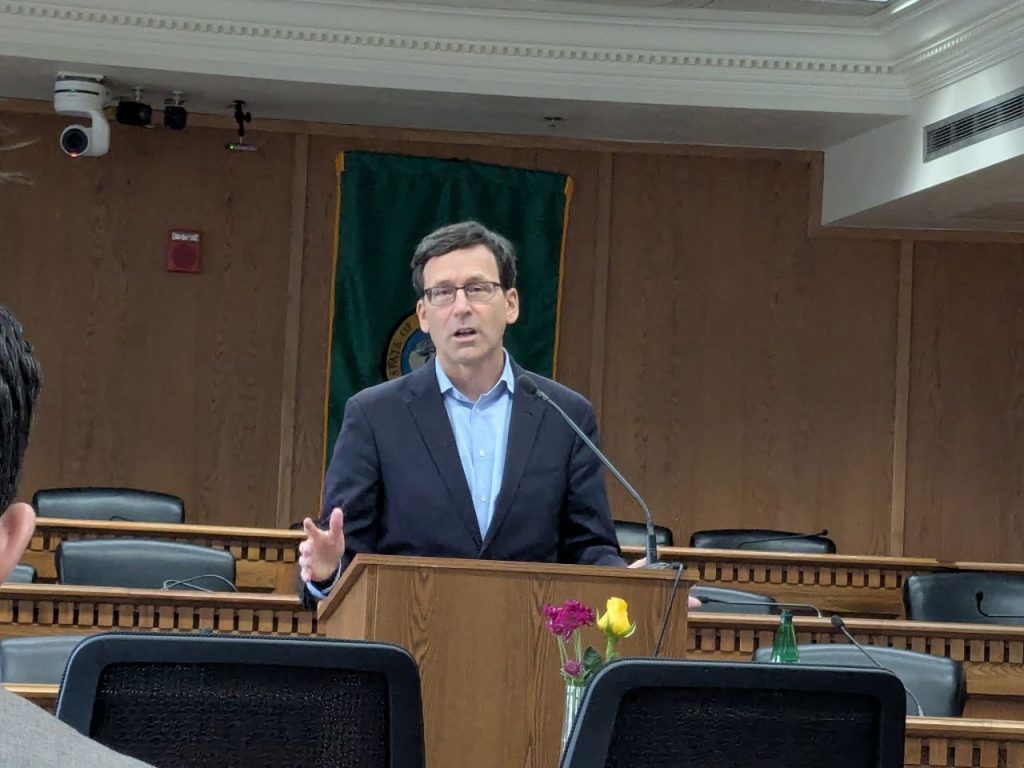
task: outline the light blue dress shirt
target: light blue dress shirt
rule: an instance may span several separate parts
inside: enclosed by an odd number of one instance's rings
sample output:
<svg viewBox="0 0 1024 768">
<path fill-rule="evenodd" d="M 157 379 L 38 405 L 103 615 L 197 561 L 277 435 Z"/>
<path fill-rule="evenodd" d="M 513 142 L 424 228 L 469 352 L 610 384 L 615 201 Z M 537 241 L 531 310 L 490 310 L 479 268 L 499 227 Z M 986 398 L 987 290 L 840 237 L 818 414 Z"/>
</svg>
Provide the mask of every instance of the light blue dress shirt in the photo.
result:
<svg viewBox="0 0 1024 768">
<path fill-rule="evenodd" d="M 435 371 L 442 397 L 454 435 L 458 451 L 474 506 L 482 539 L 486 537 L 487 530 L 493 517 L 495 502 L 502 484 L 511 414 L 511 403 L 515 385 L 509 356 L 506 351 L 503 373 L 494 387 L 475 402 L 471 401 L 456 388 L 435 358 Z M 324 599 L 341 575 L 339 571 L 331 585 L 322 590 L 307 582 L 306 587 L 316 599 Z"/>
<path fill-rule="evenodd" d="M 506 352 L 504 368 L 499 379 L 492 389 L 473 402 L 456 388 L 435 358 L 436 375 L 476 513 L 482 539 L 486 537 L 502 482 L 511 414 L 511 405 L 515 384 L 509 356 Z"/>
</svg>

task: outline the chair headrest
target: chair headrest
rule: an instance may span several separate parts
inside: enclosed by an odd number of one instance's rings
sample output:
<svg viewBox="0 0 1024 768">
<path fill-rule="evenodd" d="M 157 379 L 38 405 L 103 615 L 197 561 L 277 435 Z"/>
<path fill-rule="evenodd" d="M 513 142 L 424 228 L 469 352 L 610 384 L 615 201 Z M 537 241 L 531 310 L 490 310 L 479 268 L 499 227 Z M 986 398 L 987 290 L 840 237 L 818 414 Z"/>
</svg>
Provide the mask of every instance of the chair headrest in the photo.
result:
<svg viewBox="0 0 1024 768">
<path fill-rule="evenodd" d="M 86 635 L 59 635 L 53 636 L 10 638 L 0 641 L 0 681 L 10 683 L 59 683 L 69 656 L 78 643 L 87 637 Z"/>
<path fill-rule="evenodd" d="M 162 589 L 165 581 L 179 581 L 192 580 L 195 586 L 215 591 L 230 591 L 231 587 L 222 580 L 235 584 L 235 559 L 228 551 L 175 542 L 155 541 L 143 539 L 114 539 L 110 540 L 96 540 L 64 541 L 58 547 L 56 556 L 58 583 L 97 586 L 115 586 L 133 588 Z M 188 589 L 187 585 L 168 587 Z M 196 579 L 203 576 L 212 578 Z"/>
<path fill-rule="evenodd" d="M 760 551 L 795 552 L 813 554 L 833 554 L 837 551 L 834 541 L 821 534 L 806 534 L 781 530 L 763 529 L 714 529 L 698 531 L 691 536 L 690 546 L 696 548 L 705 548 Z"/>
<path fill-rule="evenodd" d="M 28 564 L 20 563 L 17 564 L 4 582 L 8 584 L 17 584 L 34 583 L 37 578 L 37 573 L 35 568 Z"/>
<path fill-rule="evenodd" d="M 181 524 L 184 519 L 184 503 L 180 497 L 158 492 L 126 488 L 80 487 L 68 488 L 41 489 L 34 494 L 32 503 L 39 517 L 78 519 L 121 520 L 141 522 Z"/>
<path fill-rule="evenodd" d="M 641 522 L 620 520 L 613 520 L 616 536 L 620 546 L 637 546 L 642 547 L 646 545 L 646 537 L 647 533 L 646 524 Z M 673 546 L 673 535 L 672 530 L 664 526 L 654 525 L 655 539 L 658 546 Z"/>
</svg>

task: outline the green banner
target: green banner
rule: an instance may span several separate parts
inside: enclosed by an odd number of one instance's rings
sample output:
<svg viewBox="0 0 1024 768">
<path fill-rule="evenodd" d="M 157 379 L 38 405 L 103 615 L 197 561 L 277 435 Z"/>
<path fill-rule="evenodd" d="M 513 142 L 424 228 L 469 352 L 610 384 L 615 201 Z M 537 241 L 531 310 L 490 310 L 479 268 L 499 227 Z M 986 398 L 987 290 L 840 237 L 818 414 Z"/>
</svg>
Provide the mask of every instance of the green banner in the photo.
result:
<svg viewBox="0 0 1024 768">
<path fill-rule="evenodd" d="M 411 286 L 409 263 L 417 243 L 435 228 L 472 218 L 507 237 L 516 248 L 521 305 L 520 318 L 506 331 L 506 346 L 519 364 L 544 376 L 554 374 L 562 256 L 572 181 L 565 175 L 462 161 L 349 151 L 339 157 L 339 209 L 326 416 L 326 452 L 332 450 L 348 398 L 363 388 L 407 373 L 423 364 L 434 351 L 428 336 L 420 331 L 415 313 L 416 297 Z"/>
</svg>

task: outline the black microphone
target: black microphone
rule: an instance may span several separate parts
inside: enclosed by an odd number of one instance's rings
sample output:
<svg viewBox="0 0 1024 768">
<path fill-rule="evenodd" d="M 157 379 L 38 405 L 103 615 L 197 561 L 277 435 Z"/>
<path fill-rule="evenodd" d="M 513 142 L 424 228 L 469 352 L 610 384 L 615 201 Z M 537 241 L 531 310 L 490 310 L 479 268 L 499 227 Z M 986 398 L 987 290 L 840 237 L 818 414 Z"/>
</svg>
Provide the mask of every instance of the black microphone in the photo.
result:
<svg viewBox="0 0 1024 768">
<path fill-rule="evenodd" d="M 1024 615 L 1016 614 L 995 614 L 986 612 L 982 607 L 982 605 L 984 598 L 984 591 L 978 591 L 975 596 L 976 600 L 976 607 L 979 614 L 985 617 L 990 618 L 1013 619 L 1024 620 Z"/>
<path fill-rule="evenodd" d="M 667 563 L 661 563 L 658 558 L 653 518 L 649 509 L 639 494 L 633 487 L 566 412 L 543 391 L 537 385 L 533 379 L 525 374 L 520 374 L 517 379 L 517 384 L 529 395 L 535 395 L 548 405 L 552 407 L 592 451 L 638 503 L 644 513 L 647 531 L 646 538 L 646 555 L 648 568 L 667 568 L 672 566 Z"/>
<path fill-rule="evenodd" d="M 750 545 L 797 539 L 811 538 L 828 535 L 828 529 L 826 528 L 819 532 L 811 533 L 786 534 L 781 536 L 749 540 L 739 543 L 736 548 L 739 549 Z"/>
<path fill-rule="evenodd" d="M 894 674 L 893 671 L 883 665 L 869 653 L 863 645 L 856 640 L 845 624 L 842 618 L 837 615 L 833 615 L 830 620 L 833 626 L 842 632 L 850 642 L 878 668 Z M 921 717 L 925 716 L 923 708 L 917 697 L 904 681 L 900 680 L 908 696 L 910 696 L 917 708 L 917 714 Z"/>
<path fill-rule="evenodd" d="M 819 618 L 823 617 L 822 612 L 816 606 L 809 604 L 775 602 L 771 603 L 748 601 L 729 600 L 705 596 L 695 596 L 697 600 L 704 604 L 712 603 L 716 604 L 729 605 L 756 606 L 765 608 L 794 609 L 801 609 L 811 611 Z"/>
</svg>

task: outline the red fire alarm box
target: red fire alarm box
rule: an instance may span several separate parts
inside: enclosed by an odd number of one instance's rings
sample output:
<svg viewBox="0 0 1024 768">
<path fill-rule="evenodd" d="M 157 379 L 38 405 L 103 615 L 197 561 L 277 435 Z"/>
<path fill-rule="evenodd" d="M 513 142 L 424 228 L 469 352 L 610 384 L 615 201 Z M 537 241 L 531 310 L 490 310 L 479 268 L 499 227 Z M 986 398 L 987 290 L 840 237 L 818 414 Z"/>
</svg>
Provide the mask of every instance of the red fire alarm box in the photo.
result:
<svg viewBox="0 0 1024 768">
<path fill-rule="evenodd" d="M 200 249 L 201 241 L 201 232 L 172 230 L 169 235 L 166 256 L 167 270 L 171 272 L 199 273 L 201 265 Z"/>
</svg>

